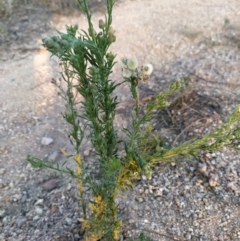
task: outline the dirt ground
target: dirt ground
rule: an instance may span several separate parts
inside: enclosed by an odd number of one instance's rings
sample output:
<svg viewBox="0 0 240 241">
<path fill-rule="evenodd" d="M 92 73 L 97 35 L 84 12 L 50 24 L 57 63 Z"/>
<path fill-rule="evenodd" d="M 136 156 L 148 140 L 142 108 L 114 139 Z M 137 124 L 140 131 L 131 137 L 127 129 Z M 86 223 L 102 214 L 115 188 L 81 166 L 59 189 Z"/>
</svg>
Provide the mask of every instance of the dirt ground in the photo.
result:
<svg viewBox="0 0 240 241">
<path fill-rule="evenodd" d="M 78 24 L 80 29 L 87 29 L 84 16 L 77 10 L 59 10 L 50 9 L 43 5 L 28 4 L 14 9 L 12 16 L 2 16 L 0 23 L 0 185 L 0 208 L 5 214 L 1 216 L 0 211 L 0 228 L 4 234 L 8 226 L 11 231 L 12 221 L 3 222 L 4 215 L 16 219 L 24 213 L 19 214 L 18 210 L 25 205 L 21 202 L 23 195 L 22 190 L 28 190 L 32 196 L 38 195 L 35 190 L 37 186 L 43 184 L 53 176 L 46 171 L 35 172 L 25 160 L 28 153 L 47 160 L 51 155 L 55 155 L 58 161 L 65 159 L 59 152 L 60 147 L 70 152 L 72 150 L 67 138 L 67 127 L 60 113 L 64 110 L 64 104 L 58 94 L 57 90 L 51 83 L 51 79 L 60 77 L 59 66 L 56 58 L 50 58 L 50 54 L 41 46 L 41 38 L 56 34 L 55 29 L 64 31 L 65 25 Z M 200 93 L 210 96 L 222 111 L 218 113 L 218 124 L 225 120 L 226 115 L 230 113 L 239 102 L 240 52 L 240 2 L 236 0 L 211 0 L 207 1 L 193 0 L 118 0 L 115 5 L 113 20 L 113 27 L 116 31 L 117 41 L 112 47 L 112 51 L 117 54 L 117 61 L 126 56 L 136 56 L 140 62 L 151 62 L 154 66 L 154 73 L 152 79 L 148 84 L 140 86 L 142 95 L 147 96 L 167 88 L 171 80 L 185 76 L 189 76 L 196 81 L 195 90 Z M 99 19 L 104 17 L 104 1 L 94 1 L 91 7 L 93 14 L 93 21 L 97 25 Z M 122 103 L 128 103 L 130 96 L 125 94 L 127 86 L 123 86 L 118 91 Z M 40 144 L 43 137 L 53 138 L 53 143 L 47 147 Z M 113 76 L 117 81 L 121 80 L 120 69 L 116 64 Z M 27 238 L 20 239 L 10 236 L 0 236 L 0 240 L 31 240 Z M 118 121 L 125 127 L 128 121 L 124 118 Z M 90 149 L 84 149 L 86 156 L 90 153 Z M 239 205 L 234 205 L 235 210 L 239 213 Z M 238 237 L 230 240 L 240 240 L 240 228 Z M 88 140 L 82 148 L 88 148 Z M 195 240 L 222 240 L 220 239 L 202 239 Z M 60 183 L 64 185 L 64 177 Z M 240 194 L 235 194 L 238 199 Z"/>
</svg>

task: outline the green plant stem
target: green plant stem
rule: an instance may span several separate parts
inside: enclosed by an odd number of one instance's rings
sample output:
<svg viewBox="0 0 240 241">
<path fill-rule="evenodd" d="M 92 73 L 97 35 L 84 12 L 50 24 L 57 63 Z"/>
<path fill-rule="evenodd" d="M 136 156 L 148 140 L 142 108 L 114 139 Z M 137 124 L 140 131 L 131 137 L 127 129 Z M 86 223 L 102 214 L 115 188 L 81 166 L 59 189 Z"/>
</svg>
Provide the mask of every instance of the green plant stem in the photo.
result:
<svg viewBox="0 0 240 241">
<path fill-rule="evenodd" d="M 135 109 L 136 119 L 140 118 L 139 117 L 139 97 L 137 89 L 138 83 L 136 79 L 132 77 L 131 82 L 130 81 L 131 85 L 130 90 L 132 94 L 132 96 L 135 101 L 135 106 L 134 111 Z"/>
</svg>

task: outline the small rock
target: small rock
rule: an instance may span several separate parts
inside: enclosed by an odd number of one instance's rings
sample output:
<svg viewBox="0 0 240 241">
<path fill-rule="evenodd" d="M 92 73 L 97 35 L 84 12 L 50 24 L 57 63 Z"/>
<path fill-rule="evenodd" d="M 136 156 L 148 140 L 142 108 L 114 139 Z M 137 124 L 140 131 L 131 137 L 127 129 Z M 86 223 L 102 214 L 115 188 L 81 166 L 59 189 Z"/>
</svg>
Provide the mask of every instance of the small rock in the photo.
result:
<svg viewBox="0 0 240 241">
<path fill-rule="evenodd" d="M 27 219 L 25 217 L 21 217 L 17 219 L 16 222 L 17 227 L 20 228 L 26 223 Z"/>
<path fill-rule="evenodd" d="M 38 206 L 36 206 L 35 211 L 38 215 L 42 215 L 43 213 L 43 209 Z"/>
<path fill-rule="evenodd" d="M 34 234 L 37 235 L 41 233 L 40 230 L 38 230 L 38 229 L 34 231 Z"/>
<path fill-rule="evenodd" d="M 40 219 L 41 218 L 37 215 L 33 217 L 33 221 L 36 221 Z"/>
<path fill-rule="evenodd" d="M 144 190 L 143 188 L 139 188 L 138 190 L 139 194 L 141 194 L 145 191 Z"/>
<path fill-rule="evenodd" d="M 8 217 L 4 217 L 2 220 L 2 221 L 5 225 L 8 221 L 10 219 Z"/>
<path fill-rule="evenodd" d="M 207 165 L 203 163 L 199 163 L 198 167 L 200 172 L 201 172 L 205 174 L 207 170 Z"/>
<path fill-rule="evenodd" d="M 160 197 L 163 196 L 163 191 L 161 187 L 160 189 L 157 189 L 154 193 L 155 198 L 156 197 Z"/>
<path fill-rule="evenodd" d="M 216 165 L 216 161 L 214 160 L 212 160 L 211 163 L 212 165 Z"/>
<path fill-rule="evenodd" d="M 44 183 L 43 188 L 43 189 L 47 191 L 51 191 L 57 187 L 59 182 L 57 179 L 50 179 L 52 180 L 48 180 L 48 181 Z"/>
<path fill-rule="evenodd" d="M 148 206 L 146 206 L 145 209 L 146 211 L 150 211 L 152 209 Z"/>
<path fill-rule="evenodd" d="M 52 142 L 53 144 L 53 139 L 48 137 L 43 137 L 41 141 L 41 144 L 45 146 L 50 145 Z"/>
<path fill-rule="evenodd" d="M 1 209 L 0 210 L 0 216 L 2 219 L 5 215 L 5 210 Z"/>
<path fill-rule="evenodd" d="M 26 199 L 28 199 L 26 194 L 22 195 L 22 197 L 21 202 L 24 203 L 28 200 Z"/>
<path fill-rule="evenodd" d="M 92 148 L 88 147 L 83 151 L 83 155 L 85 156 L 89 156 L 91 151 L 92 151 Z"/>
<path fill-rule="evenodd" d="M 0 175 L 3 175 L 5 173 L 6 169 L 4 168 L 0 168 Z"/>
<path fill-rule="evenodd" d="M 142 175 L 142 180 L 147 180 L 147 177 L 144 175 Z"/>
<path fill-rule="evenodd" d="M 135 222 L 135 220 L 133 219 L 131 219 L 127 222 L 130 224 L 136 223 Z"/>
<path fill-rule="evenodd" d="M 23 198 L 27 200 L 27 199 L 31 199 L 30 198 L 29 190 L 27 191 L 23 191 L 22 194 L 22 200 Z"/>
<path fill-rule="evenodd" d="M 173 200 L 173 194 L 172 193 L 168 193 L 165 198 L 167 201 Z"/>
<path fill-rule="evenodd" d="M 70 218 L 66 217 L 65 220 L 68 225 L 71 225 L 72 224 L 72 220 Z"/>
<path fill-rule="evenodd" d="M 138 197 L 136 198 L 138 202 L 142 203 L 144 200 L 142 197 Z"/>
<path fill-rule="evenodd" d="M 29 220 L 33 218 L 33 216 L 32 212 L 27 212 L 29 213 L 26 213 L 25 217 Z"/>
<path fill-rule="evenodd" d="M 54 204 L 53 204 L 51 208 L 51 212 L 54 213 L 58 210 L 58 206 Z"/>
<path fill-rule="evenodd" d="M 57 159 L 59 155 L 58 151 L 54 151 L 48 158 L 48 162 L 49 161 L 55 162 Z"/>
<path fill-rule="evenodd" d="M 218 184 L 218 176 L 216 174 L 210 173 L 209 185 L 212 187 L 216 187 Z"/>
<path fill-rule="evenodd" d="M 75 234 L 74 237 L 75 240 L 79 240 L 80 238 L 79 234 Z"/>
<path fill-rule="evenodd" d="M 4 183 L 2 179 L 0 179 L 0 189 L 4 187 Z"/>
<path fill-rule="evenodd" d="M 43 199 L 38 199 L 35 204 L 35 205 L 39 205 L 42 206 L 44 201 Z"/>
<path fill-rule="evenodd" d="M 236 193 L 240 192 L 239 191 L 238 187 L 236 186 L 236 182 L 230 182 L 227 184 L 227 188 L 235 192 Z"/>
<path fill-rule="evenodd" d="M 25 22 L 29 20 L 28 16 L 24 16 L 20 18 L 21 23 L 22 22 Z"/>
<path fill-rule="evenodd" d="M 191 240 L 192 237 L 190 233 L 186 233 L 185 236 L 185 237 L 187 240 Z"/>
<path fill-rule="evenodd" d="M 10 198 L 10 199 L 12 202 L 16 202 L 22 199 L 22 195 L 20 194 L 13 194 Z"/>
<path fill-rule="evenodd" d="M 71 183 L 69 183 L 66 188 L 68 191 L 72 189 L 72 187 Z"/>
<path fill-rule="evenodd" d="M 139 210 L 138 206 L 136 205 L 134 205 L 133 208 L 134 212 L 135 211 Z"/>
<path fill-rule="evenodd" d="M 156 231 L 157 228 L 158 230 L 158 224 L 154 223 L 156 222 L 151 222 L 150 226 L 152 227 L 150 228 Z"/>
</svg>

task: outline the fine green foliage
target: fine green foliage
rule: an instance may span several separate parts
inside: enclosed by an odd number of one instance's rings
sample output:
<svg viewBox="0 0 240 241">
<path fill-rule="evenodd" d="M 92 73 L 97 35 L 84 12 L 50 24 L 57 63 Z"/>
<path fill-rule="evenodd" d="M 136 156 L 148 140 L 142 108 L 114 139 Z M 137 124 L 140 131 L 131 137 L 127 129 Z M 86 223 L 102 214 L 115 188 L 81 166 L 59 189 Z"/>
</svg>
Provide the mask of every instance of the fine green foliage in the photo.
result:
<svg viewBox="0 0 240 241">
<path fill-rule="evenodd" d="M 144 158 L 150 163 L 165 162 L 172 162 L 176 157 L 181 156 L 191 156 L 196 157 L 200 151 L 205 151 L 212 152 L 220 149 L 225 146 L 226 147 L 230 147 L 239 148 L 240 142 L 240 129 L 238 125 L 240 118 L 240 107 L 238 106 L 230 116 L 225 124 L 213 131 L 207 134 L 200 138 L 190 140 L 183 143 L 178 146 L 174 147 L 163 146 L 161 143 L 161 139 L 157 138 L 158 137 L 143 139 L 140 148 L 144 154 Z"/>
<path fill-rule="evenodd" d="M 87 0 L 78 0 L 79 6 L 85 14 L 88 24 L 88 31 L 78 31 L 78 26 L 66 26 L 66 33 L 58 32 L 58 35 L 44 38 L 43 45 L 46 49 L 59 59 L 62 70 L 62 82 L 53 79 L 52 83 L 56 85 L 66 103 L 66 108 L 63 117 L 70 126 L 68 136 L 75 150 L 74 154 L 67 156 L 75 162 L 77 166 L 76 170 L 72 170 L 64 165 L 60 166 L 49 163 L 29 155 L 26 159 L 36 168 L 47 168 L 71 175 L 78 182 L 80 199 L 83 215 L 79 219 L 84 236 L 82 240 L 89 241 L 104 240 L 108 241 L 120 239 L 121 229 L 121 221 L 118 217 L 118 211 L 115 198 L 119 190 L 133 186 L 133 181 L 142 175 L 151 176 L 151 167 L 158 162 L 168 162 L 179 156 L 196 156 L 201 151 L 213 151 L 225 146 L 239 146 L 240 129 L 236 125 L 240 118 L 240 111 L 239 106 L 223 126 L 208 134 L 198 139 L 191 140 L 175 147 L 166 146 L 161 137 L 153 136 L 151 121 L 156 110 L 163 109 L 170 105 L 170 97 L 184 90 L 186 83 L 183 79 L 175 81 L 167 91 L 158 94 L 146 107 L 144 112 L 140 111 L 138 85 L 140 81 L 148 81 L 153 70 L 152 64 L 147 63 L 138 68 L 138 62 L 135 58 L 123 59 L 121 63 L 124 80 L 120 84 L 110 78 L 115 61 L 115 55 L 109 51 L 110 45 L 116 41 L 115 33 L 111 26 L 112 22 L 112 12 L 114 4 L 114 0 L 106 0 L 107 12 L 104 20 L 100 19 L 97 32 L 92 22 Z M 115 89 L 124 82 L 128 82 L 130 92 L 135 103 L 130 120 L 131 128 L 121 130 L 127 135 L 125 140 L 119 139 L 114 123 L 119 97 L 114 95 Z M 87 161 L 81 157 L 81 145 L 83 138 L 88 138 L 95 150 L 95 157 L 94 168 L 98 174 L 92 173 Z M 120 142 L 124 144 L 125 154 L 121 159 L 118 154 Z M 151 240 L 142 234 L 138 239 L 144 241 Z M 85 193 L 91 191 L 91 200 Z"/>
</svg>

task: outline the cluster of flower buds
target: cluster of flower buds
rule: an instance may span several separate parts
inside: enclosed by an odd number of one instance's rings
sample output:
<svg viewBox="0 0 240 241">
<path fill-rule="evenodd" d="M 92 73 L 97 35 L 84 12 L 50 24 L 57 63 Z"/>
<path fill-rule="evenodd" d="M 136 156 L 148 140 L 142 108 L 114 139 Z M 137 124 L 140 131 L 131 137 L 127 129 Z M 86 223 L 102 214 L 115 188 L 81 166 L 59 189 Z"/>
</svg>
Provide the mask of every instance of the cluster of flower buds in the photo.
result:
<svg viewBox="0 0 240 241">
<path fill-rule="evenodd" d="M 109 42 L 112 43 L 116 41 L 115 31 L 114 31 L 112 27 L 109 27 L 108 31 L 108 35 L 107 37 Z M 103 29 L 103 32 L 106 31 L 107 24 L 101 19 L 99 21 L 99 27 L 102 31 Z M 100 37 L 102 34 L 102 32 L 100 32 L 98 34 Z"/>
<path fill-rule="evenodd" d="M 140 67 L 138 65 L 138 60 L 135 58 L 125 58 L 120 61 L 120 63 L 122 67 L 122 73 L 123 77 L 128 79 L 130 78 L 134 78 L 138 81 L 144 80 L 143 81 L 145 82 L 149 80 L 152 72 L 153 71 L 153 67 L 152 64 L 148 63 L 144 64 Z"/>
<path fill-rule="evenodd" d="M 89 69 L 89 73 L 92 77 L 92 80 L 95 82 L 100 82 L 101 81 L 101 77 L 99 71 L 99 69 L 97 67 L 93 66 L 92 65 Z"/>
<path fill-rule="evenodd" d="M 71 46 L 72 38 L 72 37 L 67 34 L 63 34 L 62 33 L 61 38 L 57 36 L 45 37 L 47 38 L 42 39 L 43 43 L 43 45 L 49 49 L 50 50 L 54 52 L 60 52 L 64 49 L 66 49 L 70 47 Z"/>
<path fill-rule="evenodd" d="M 70 47 L 74 39 L 74 35 L 75 36 L 78 29 L 78 25 L 74 25 L 74 26 L 67 27 L 67 34 L 61 33 L 60 32 L 60 36 L 53 36 L 47 37 L 42 39 L 43 45 L 48 48 L 51 52 L 60 52 L 63 50 L 61 49 L 66 49 Z"/>
</svg>

